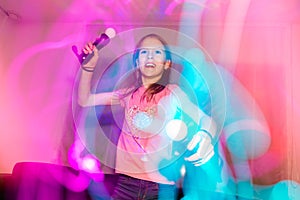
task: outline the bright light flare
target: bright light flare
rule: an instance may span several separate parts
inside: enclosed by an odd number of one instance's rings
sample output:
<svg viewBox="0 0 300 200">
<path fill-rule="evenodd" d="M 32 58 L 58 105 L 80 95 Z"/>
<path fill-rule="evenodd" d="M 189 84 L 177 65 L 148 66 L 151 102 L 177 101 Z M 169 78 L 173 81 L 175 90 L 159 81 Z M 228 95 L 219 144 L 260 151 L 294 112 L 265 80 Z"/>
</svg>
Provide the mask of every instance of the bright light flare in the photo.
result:
<svg viewBox="0 0 300 200">
<path fill-rule="evenodd" d="M 174 141 L 180 141 L 184 139 L 186 137 L 187 133 L 187 127 L 185 123 L 181 120 L 177 119 L 173 119 L 168 122 L 166 126 L 166 132 L 168 136 L 168 137 Z"/>
<path fill-rule="evenodd" d="M 82 161 L 82 170 L 93 173 L 95 173 L 99 172 L 98 164 L 96 160 L 93 158 L 89 156 L 87 156 L 83 158 Z"/>
</svg>

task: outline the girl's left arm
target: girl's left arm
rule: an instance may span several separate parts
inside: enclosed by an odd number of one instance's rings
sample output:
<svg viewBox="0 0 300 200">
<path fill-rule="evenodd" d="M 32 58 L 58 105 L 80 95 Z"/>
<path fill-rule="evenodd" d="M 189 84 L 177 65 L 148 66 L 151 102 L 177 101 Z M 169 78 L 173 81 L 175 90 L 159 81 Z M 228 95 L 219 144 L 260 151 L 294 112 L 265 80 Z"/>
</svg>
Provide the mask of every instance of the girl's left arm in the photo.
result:
<svg viewBox="0 0 300 200">
<path fill-rule="evenodd" d="M 178 105 L 183 112 L 189 116 L 192 120 L 198 124 L 199 128 L 197 133 L 193 135 L 191 141 L 187 144 L 187 149 L 196 152 L 185 159 L 188 161 L 192 162 L 195 166 L 199 166 L 207 162 L 214 154 L 214 149 L 213 142 L 216 137 L 217 128 L 215 122 L 212 117 L 208 116 L 206 113 L 193 103 L 190 100 L 186 94 L 182 89 L 177 86 L 177 87 L 172 88 L 173 93 L 178 101 Z"/>
</svg>

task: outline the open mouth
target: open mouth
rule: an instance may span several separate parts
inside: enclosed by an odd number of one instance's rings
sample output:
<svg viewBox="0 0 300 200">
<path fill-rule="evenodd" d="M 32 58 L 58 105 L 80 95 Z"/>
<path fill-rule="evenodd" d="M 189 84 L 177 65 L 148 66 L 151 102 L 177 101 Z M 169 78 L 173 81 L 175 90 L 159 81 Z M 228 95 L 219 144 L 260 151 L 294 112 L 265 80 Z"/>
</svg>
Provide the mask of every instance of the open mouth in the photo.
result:
<svg viewBox="0 0 300 200">
<path fill-rule="evenodd" d="M 155 66 L 155 64 L 153 63 L 146 63 L 145 67 L 146 66 L 147 67 L 154 68 Z"/>
</svg>

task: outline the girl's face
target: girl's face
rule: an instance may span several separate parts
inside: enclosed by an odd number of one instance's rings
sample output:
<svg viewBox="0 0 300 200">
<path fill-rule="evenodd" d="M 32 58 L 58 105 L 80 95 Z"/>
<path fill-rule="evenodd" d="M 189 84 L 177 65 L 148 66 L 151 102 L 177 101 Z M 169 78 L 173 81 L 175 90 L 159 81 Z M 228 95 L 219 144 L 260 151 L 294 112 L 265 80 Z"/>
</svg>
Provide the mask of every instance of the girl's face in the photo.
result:
<svg viewBox="0 0 300 200">
<path fill-rule="evenodd" d="M 170 67 L 170 62 L 172 61 L 166 61 L 166 57 L 164 45 L 161 42 L 161 41 L 156 38 L 152 37 L 147 37 L 141 44 L 140 49 L 136 63 L 141 72 L 142 76 L 142 80 L 144 84 L 147 83 L 151 84 L 156 82 L 161 78 L 164 71 Z"/>
</svg>

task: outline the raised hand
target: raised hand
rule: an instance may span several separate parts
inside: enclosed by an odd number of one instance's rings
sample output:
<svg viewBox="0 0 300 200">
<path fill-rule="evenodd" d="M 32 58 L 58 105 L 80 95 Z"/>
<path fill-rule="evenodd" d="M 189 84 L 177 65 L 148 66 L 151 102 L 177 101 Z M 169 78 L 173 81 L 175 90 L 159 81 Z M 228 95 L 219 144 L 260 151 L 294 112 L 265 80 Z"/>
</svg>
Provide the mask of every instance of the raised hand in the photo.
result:
<svg viewBox="0 0 300 200">
<path fill-rule="evenodd" d="M 91 42 L 88 42 L 84 47 L 82 51 L 86 56 L 90 56 L 92 58 L 90 58 L 85 62 L 84 60 L 82 64 L 82 69 L 89 72 L 93 72 L 97 64 L 99 56 L 98 54 L 98 50 L 95 45 Z M 85 57 L 84 59 L 86 59 Z"/>
</svg>

